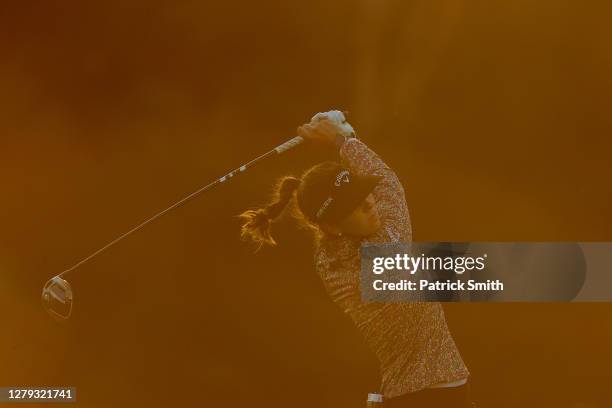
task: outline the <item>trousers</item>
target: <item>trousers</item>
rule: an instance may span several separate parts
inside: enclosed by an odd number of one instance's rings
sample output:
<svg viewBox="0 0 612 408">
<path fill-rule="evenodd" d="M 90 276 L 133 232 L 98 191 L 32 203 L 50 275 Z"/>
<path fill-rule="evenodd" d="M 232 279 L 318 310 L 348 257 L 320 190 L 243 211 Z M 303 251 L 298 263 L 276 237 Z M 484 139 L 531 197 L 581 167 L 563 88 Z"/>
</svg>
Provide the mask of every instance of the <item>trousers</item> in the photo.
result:
<svg viewBox="0 0 612 408">
<path fill-rule="evenodd" d="M 383 408 L 476 408 L 472 402 L 471 397 L 470 381 L 458 387 L 438 388 L 434 388 L 426 389 L 397 397 L 384 400 Z"/>
</svg>

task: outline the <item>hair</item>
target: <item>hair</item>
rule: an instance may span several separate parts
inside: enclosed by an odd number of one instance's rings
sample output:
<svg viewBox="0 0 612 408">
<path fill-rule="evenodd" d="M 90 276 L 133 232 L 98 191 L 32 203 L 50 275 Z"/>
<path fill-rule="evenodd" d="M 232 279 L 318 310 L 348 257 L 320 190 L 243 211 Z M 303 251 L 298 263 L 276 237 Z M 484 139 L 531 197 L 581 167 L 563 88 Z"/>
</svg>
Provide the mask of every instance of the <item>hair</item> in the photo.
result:
<svg viewBox="0 0 612 408">
<path fill-rule="evenodd" d="M 295 195 L 295 193 L 301 184 L 301 179 L 291 176 L 285 176 L 278 180 L 274 189 L 272 199 L 265 207 L 254 210 L 250 209 L 238 215 L 244 222 L 241 228 L 241 238 L 244 240 L 250 240 L 258 244 L 260 249 L 265 244 L 273 246 L 277 244 L 271 234 L 271 223 L 278 219 Z"/>
<path fill-rule="evenodd" d="M 288 206 L 292 208 L 292 218 L 297 221 L 299 226 L 311 231 L 315 234 L 315 239 L 320 237 L 320 230 L 314 220 L 306 215 L 303 211 L 306 207 L 306 214 L 310 212 L 309 199 L 315 195 L 313 191 L 321 188 L 322 182 L 330 174 L 336 174 L 341 165 L 336 162 L 327 161 L 316 165 L 307 170 L 301 178 L 286 176 L 278 179 L 274 187 L 271 199 L 268 204 L 261 208 L 247 210 L 237 216 L 243 221 L 241 229 L 241 239 L 249 240 L 258 244 L 258 249 L 265 245 L 273 246 L 277 244 L 271 234 L 271 226 L 285 211 Z"/>
</svg>

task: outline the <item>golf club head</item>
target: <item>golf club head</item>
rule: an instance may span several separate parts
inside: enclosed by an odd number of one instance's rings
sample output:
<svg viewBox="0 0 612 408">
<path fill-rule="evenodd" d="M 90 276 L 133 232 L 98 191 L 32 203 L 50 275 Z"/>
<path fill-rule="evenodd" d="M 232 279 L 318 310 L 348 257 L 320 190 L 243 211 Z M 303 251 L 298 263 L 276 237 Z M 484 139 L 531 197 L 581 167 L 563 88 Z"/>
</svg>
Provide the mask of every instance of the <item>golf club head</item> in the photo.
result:
<svg viewBox="0 0 612 408">
<path fill-rule="evenodd" d="M 71 316 L 73 300 L 73 293 L 70 284 L 65 280 L 58 276 L 56 276 L 47 281 L 43 288 L 42 295 L 42 304 L 46 311 L 54 318 L 59 321 L 65 321 Z"/>
</svg>

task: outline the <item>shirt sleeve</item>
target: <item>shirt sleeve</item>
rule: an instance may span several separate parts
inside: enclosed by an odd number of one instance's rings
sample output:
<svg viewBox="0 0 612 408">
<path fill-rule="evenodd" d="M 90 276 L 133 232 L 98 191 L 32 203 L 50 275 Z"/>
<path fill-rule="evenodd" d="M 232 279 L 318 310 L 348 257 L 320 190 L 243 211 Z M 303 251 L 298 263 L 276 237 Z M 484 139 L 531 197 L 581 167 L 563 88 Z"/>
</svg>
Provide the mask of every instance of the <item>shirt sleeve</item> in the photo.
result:
<svg viewBox="0 0 612 408">
<path fill-rule="evenodd" d="M 405 197 L 405 191 L 395 172 L 374 152 L 359 139 L 351 138 L 342 145 L 339 151 L 341 163 L 353 173 L 359 175 L 377 175 L 382 177 L 373 192 L 382 226 L 389 241 L 397 241 L 410 242 L 412 238 L 411 221 Z"/>
</svg>

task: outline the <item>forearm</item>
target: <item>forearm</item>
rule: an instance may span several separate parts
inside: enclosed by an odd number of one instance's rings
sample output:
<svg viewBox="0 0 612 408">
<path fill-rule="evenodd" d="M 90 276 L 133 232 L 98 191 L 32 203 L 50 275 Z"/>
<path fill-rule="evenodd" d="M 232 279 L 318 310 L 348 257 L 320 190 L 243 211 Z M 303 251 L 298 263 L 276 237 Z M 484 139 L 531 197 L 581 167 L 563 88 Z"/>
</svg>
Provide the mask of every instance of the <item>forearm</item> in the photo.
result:
<svg viewBox="0 0 612 408">
<path fill-rule="evenodd" d="M 363 142 L 356 138 L 349 138 L 340 146 L 339 151 L 340 158 L 343 164 L 348 167 L 352 171 L 360 175 L 365 175 L 380 174 L 379 172 L 389 168 L 377 154 L 373 151 Z"/>
<path fill-rule="evenodd" d="M 352 138 L 345 141 L 339 149 L 339 154 L 342 164 L 350 169 L 354 173 L 358 175 L 379 175 L 384 177 L 380 183 L 403 197 L 405 193 L 403 187 L 394 171 L 372 150 L 366 144 L 357 138 Z"/>
<path fill-rule="evenodd" d="M 373 151 L 360 140 L 352 138 L 343 143 L 339 151 L 341 163 L 352 172 L 361 175 L 378 175 L 382 177 L 373 192 L 376 201 L 379 214 L 386 227 L 393 229 L 405 240 L 411 240 L 411 225 L 409 213 L 405 197 L 405 191 L 395 172 Z"/>
</svg>

